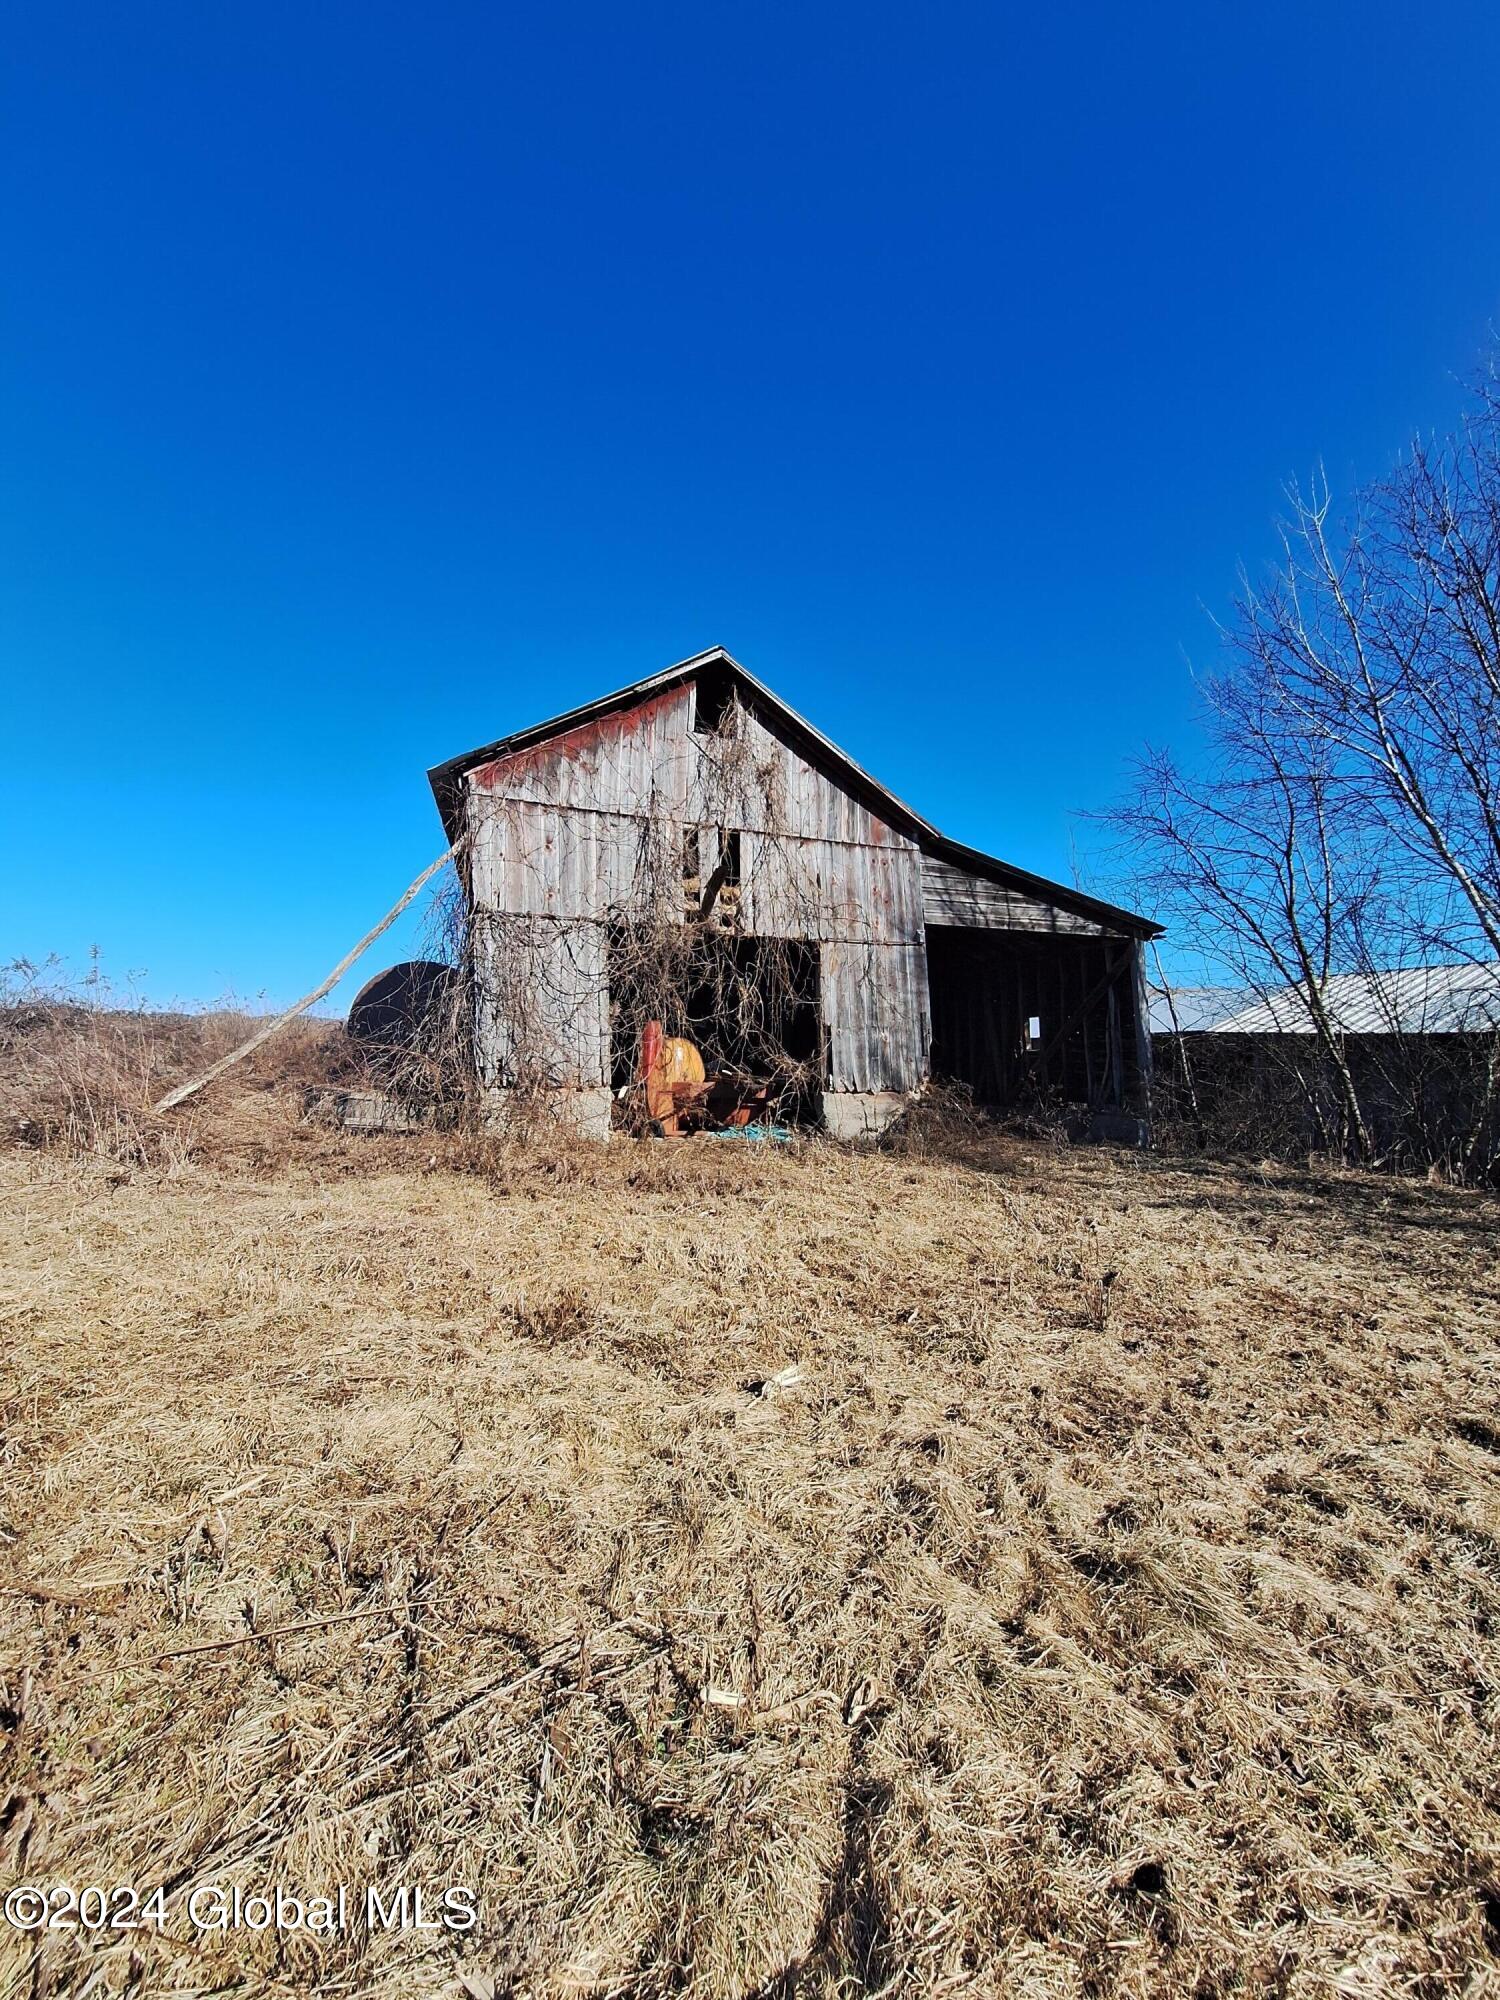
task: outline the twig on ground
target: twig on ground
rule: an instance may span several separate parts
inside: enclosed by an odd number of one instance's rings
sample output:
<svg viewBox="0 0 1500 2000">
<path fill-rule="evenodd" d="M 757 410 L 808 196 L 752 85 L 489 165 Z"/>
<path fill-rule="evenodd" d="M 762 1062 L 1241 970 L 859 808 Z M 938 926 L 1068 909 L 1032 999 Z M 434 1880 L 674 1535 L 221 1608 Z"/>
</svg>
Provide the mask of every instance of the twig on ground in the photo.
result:
<svg viewBox="0 0 1500 2000">
<path fill-rule="evenodd" d="M 381 1604 L 331 1615 L 264 1631 L 253 1631 L 216 1641 L 203 1642 L 167 1651 L 158 1656 L 158 1664 L 170 1659 L 228 1649 L 253 1643 L 258 1640 L 272 1640 L 304 1633 L 340 1623 L 386 1614 L 393 1615 L 401 1608 L 390 1604 Z"/>
</svg>

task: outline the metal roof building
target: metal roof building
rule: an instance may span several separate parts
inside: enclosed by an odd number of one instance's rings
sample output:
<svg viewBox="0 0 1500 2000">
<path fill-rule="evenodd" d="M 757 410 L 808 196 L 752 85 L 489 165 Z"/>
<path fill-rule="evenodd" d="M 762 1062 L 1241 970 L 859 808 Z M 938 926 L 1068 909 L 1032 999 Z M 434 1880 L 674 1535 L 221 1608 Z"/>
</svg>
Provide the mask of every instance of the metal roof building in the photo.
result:
<svg viewBox="0 0 1500 2000">
<path fill-rule="evenodd" d="M 1381 971 L 1334 974 L 1320 989 L 1326 1014 L 1337 1032 L 1353 1035 L 1441 1035 L 1486 1033 L 1500 1027 L 1500 963 L 1482 962 L 1451 965 L 1422 965 Z M 1154 1034 L 1205 1032 L 1240 1035 L 1311 1034 L 1316 1031 L 1305 992 L 1290 985 L 1258 996 L 1223 987 L 1172 988 L 1170 1003 L 1160 987 L 1151 990 L 1150 1017 Z"/>
</svg>

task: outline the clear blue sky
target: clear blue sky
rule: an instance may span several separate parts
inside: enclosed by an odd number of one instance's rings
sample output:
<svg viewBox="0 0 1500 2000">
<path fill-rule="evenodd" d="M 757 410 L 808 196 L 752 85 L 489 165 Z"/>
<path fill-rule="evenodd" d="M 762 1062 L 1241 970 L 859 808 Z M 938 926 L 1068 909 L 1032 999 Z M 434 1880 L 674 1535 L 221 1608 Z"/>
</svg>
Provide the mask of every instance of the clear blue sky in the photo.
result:
<svg viewBox="0 0 1500 2000">
<path fill-rule="evenodd" d="M 582 7 L 62 4 L 11 9 L 0 78 L 0 650 L 5 682 L 0 958 L 100 948 L 115 975 L 144 968 L 154 997 L 292 996 L 322 973 L 442 845 L 426 765 L 720 642 L 950 833 L 1066 879 L 1091 838 L 1069 815 L 1109 799 L 1141 739 L 1180 740 L 1191 708 L 1185 654 L 1204 659 L 1237 562 L 1265 559 L 1282 482 L 1323 455 L 1338 482 L 1379 473 L 1412 427 L 1446 423 L 1500 308 L 1500 9 L 1475 4 L 1080 7 Z"/>
</svg>

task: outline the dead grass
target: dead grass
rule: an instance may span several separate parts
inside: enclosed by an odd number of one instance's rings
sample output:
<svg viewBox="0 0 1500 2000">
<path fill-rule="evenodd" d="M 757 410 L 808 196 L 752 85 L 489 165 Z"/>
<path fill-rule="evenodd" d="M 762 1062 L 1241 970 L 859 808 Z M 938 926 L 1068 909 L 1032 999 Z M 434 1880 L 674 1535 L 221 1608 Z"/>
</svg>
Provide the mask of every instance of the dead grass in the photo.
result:
<svg viewBox="0 0 1500 2000">
<path fill-rule="evenodd" d="M 77 984 L 57 989 L 0 968 L 0 1146 L 20 1145 L 94 1156 L 121 1164 L 172 1169 L 197 1156 L 249 1141 L 269 1123 L 280 1139 L 286 1128 L 285 1105 L 288 1091 L 333 1082 L 354 1060 L 340 1023 L 314 1016 L 297 1019 L 235 1071 L 232 1082 L 193 1102 L 181 1115 L 158 1117 L 151 1104 L 248 1040 L 262 1018 L 230 1005 L 178 1013 L 86 1003 Z"/>
<path fill-rule="evenodd" d="M 224 1991 L 524 1994 L 1471 1994 L 1492 1990 L 1500 1963 L 1500 1489 L 1493 1200 L 1386 1180 L 1243 1172 L 976 1140 L 963 1164 L 812 1148 L 769 1157 L 701 1144 L 530 1154 L 437 1137 L 363 1144 L 302 1130 L 262 1098 L 256 1139 L 157 1169 L 43 1151 L 0 1155 L 4 1328 L 0 1846 L 8 1879 L 167 1885 L 166 1932 L 0 1941 L 12 1993 Z M 337 1883 L 473 1887 L 483 1915 L 475 1933 L 193 1934 L 185 1909 L 193 1885 L 282 1883 L 305 1897 Z M 179 1649 L 355 1612 L 371 1615 L 207 1653 Z"/>
</svg>

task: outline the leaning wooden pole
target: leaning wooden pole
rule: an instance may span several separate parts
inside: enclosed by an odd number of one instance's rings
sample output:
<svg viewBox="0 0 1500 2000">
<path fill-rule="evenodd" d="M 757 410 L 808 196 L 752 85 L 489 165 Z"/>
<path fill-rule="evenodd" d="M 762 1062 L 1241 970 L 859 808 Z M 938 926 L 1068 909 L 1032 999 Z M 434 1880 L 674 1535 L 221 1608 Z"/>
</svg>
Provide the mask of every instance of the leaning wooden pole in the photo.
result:
<svg viewBox="0 0 1500 2000">
<path fill-rule="evenodd" d="M 382 920 L 362 938 L 318 986 L 279 1015 L 262 1025 L 249 1039 L 198 1076 L 174 1088 L 151 1108 L 156 1114 L 172 1110 L 256 1050 L 293 1019 L 326 995 L 365 951 L 393 924 L 430 880 L 457 854 L 464 843 L 460 838 L 421 873 Z"/>
</svg>

